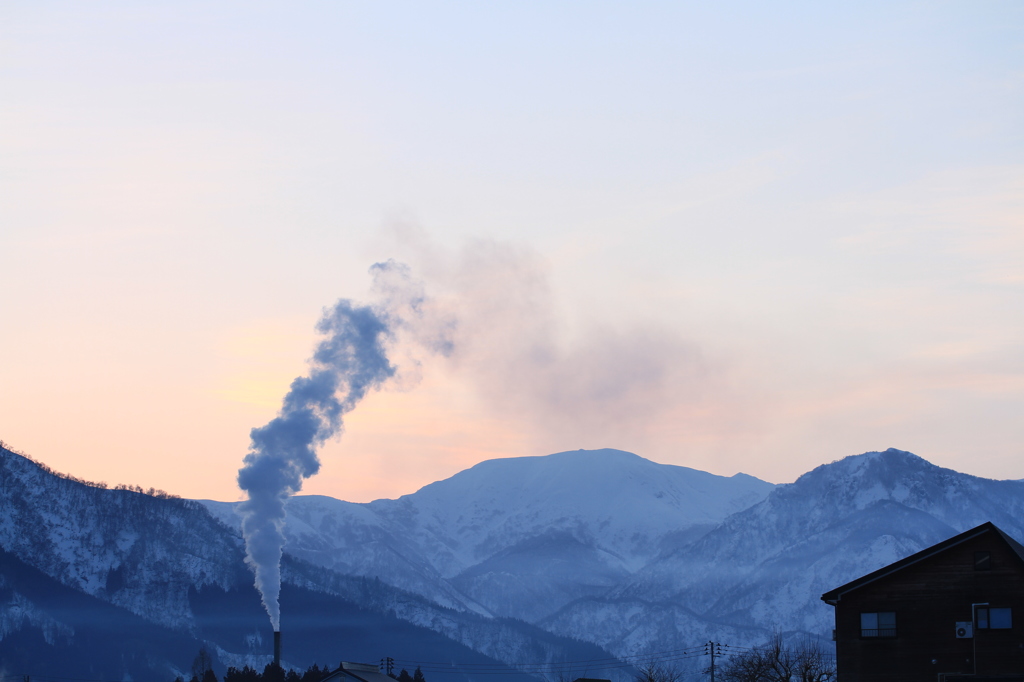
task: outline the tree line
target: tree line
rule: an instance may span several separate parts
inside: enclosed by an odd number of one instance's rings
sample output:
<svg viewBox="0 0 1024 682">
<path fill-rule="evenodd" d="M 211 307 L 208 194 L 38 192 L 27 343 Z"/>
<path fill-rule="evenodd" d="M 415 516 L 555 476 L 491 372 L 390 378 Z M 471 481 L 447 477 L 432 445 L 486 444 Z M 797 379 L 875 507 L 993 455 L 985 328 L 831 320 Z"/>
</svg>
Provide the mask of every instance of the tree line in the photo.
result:
<svg viewBox="0 0 1024 682">
<path fill-rule="evenodd" d="M 272 662 L 266 665 L 262 672 L 246 664 L 243 668 L 229 667 L 224 675 L 223 682 L 318 682 L 336 669 L 325 666 L 312 665 L 303 672 L 292 670 L 285 671 L 280 665 Z M 192 665 L 190 682 L 221 682 L 212 668 L 213 658 L 206 649 L 201 648 Z M 390 677 L 400 682 L 427 682 L 421 668 L 417 667 L 412 675 L 404 668 L 398 675 L 391 674 Z M 183 677 L 178 677 L 174 682 L 184 682 Z"/>
<path fill-rule="evenodd" d="M 796 644 L 787 643 L 777 631 L 766 644 L 741 653 L 730 654 L 727 660 L 717 666 L 713 678 L 722 682 L 836 682 L 835 659 L 817 642 L 809 640 Z M 286 670 L 271 661 L 261 672 L 247 665 L 241 668 L 229 667 L 222 682 L 318 682 L 336 669 L 314 664 L 301 673 L 294 670 Z M 681 682 L 682 671 L 664 663 L 652 662 L 638 667 L 633 682 Z M 193 662 L 191 682 L 221 682 L 212 669 L 212 658 L 204 647 Z M 423 672 L 418 666 L 412 675 L 404 668 L 396 675 L 388 675 L 398 682 L 426 682 Z M 705 675 L 713 672 L 709 668 L 704 670 Z M 185 682 L 180 676 L 174 682 Z"/>
</svg>

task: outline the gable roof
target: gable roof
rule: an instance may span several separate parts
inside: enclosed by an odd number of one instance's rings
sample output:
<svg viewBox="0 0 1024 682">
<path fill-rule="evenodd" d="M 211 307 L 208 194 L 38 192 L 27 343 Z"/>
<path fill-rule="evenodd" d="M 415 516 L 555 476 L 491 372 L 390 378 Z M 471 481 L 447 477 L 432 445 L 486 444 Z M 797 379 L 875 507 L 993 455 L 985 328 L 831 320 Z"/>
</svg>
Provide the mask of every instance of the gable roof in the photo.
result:
<svg viewBox="0 0 1024 682">
<path fill-rule="evenodd" d="M 378 666 L 371 664 L 367 664 L 347 662 L 342 662 L 338 668 L 321 679 L 321 682 L 335 681 L 342 682 L 395 682 L 394 678 L 392 678 L 380 672 Z"/>
<path fill-rule="evenodd" d="M 994 533 L 1001 538 L 1024 565 L 1024 548 L 1021 544 L 990 522 L 986 522 L 978 526 L 895 562 L 825 593 L 821 596 L 821 600 L 834 606 L 839 601 L 842 595 L 887 576 L 923 560 L 941 553 L 962 543 L 988 533 Z"/>
</svg>

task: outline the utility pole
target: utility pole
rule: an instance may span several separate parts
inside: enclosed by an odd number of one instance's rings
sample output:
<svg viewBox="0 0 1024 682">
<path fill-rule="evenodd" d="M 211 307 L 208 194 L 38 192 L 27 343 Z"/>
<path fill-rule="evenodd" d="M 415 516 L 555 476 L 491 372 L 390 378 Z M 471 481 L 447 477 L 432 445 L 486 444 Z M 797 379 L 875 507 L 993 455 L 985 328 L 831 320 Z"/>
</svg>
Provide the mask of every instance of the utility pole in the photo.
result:
<svg viewBox="0 0 1024 682">
<path fill-rule="evenodd" d="M 381 659 L 380 667 L 385 671 L 388 676 L 394 677 L 393 673 L 394 667 L 394 659 L 391 657 L 387 657 Z"/>
<path fill-rule="evenodd" d="M 713 641 L 709 641 L 708 645 L 710 653 L 711 660 L 710 665 L 710 682 L 715 682 L 715 644 Z"/>
</svg>

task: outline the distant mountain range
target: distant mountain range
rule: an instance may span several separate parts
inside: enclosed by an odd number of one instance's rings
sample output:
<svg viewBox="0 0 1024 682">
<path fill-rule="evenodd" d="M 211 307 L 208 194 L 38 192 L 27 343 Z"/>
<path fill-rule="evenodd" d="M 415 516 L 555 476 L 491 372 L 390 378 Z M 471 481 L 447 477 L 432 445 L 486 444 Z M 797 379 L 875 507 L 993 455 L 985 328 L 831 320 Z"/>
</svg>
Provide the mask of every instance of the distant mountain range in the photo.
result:
<svg viewBox="0 0 1024 682">
<path fill-rule="evenodd" d="M 303 560 L 344 574 L 375 577 L 454 608 L 532 621 L 548 616 L 575 599 L 603 594 L 664 552 L 699 537 L 732 514 L 761 501 L 775 486 L 742 473 L 728 478 L 682 467 L 658 464 L 619 450 L 580 451 L 545 456 L 490 460 L 398 499 L 356 504 L 319 496 L 297 496 L 288 503 L 287 552 Z M 226 525 L 239 526 L 234 504 L 203 501 L 207 508 Z"/>
<path fill-rule="evenodd" d="M 172 680 L 179 675 L 188 680 L 192 661 L 203 645 L 214 655 L 216 672 L 222 675 L 227 666 L 251 665 L 260 669 L 272 659 L 270 624 L 243 559 L 242 539 L 195 501 L 155 497 L 133 490 L 109 490 L 53 474 L 40 465 L 6 448 L 0 448 L 0 669 L 5 675 L 97 680 Z M 283 661 L 287 666 L 336 665 L 339 660 L 376 661 L 386 656 L 406 661 L 457 662 L 468 668 L 499 672 L 511 682 L 526 682 L 534 677 L 517 673 L 504 662 L 540 664 L 570 660 L 615 660 L 596 645 L 554 635 L 524 622 L 490 618 L 465 610 L 453 610 L 374 578 L 354 577 L 321 568 L 286 554 L 283 563 L 282 613 Z M 430 674 L 430 682 L 469 679 L 456 670 Z"/>
<path fill-rule="evenodd" d="M 602 596 L 578 600 L 538 624 L 548 630 L 571 636 L 584 636 L 620 655 L 670 648 L 677 643 L 712 639 L 748 645 L 772 630 L 828 637 L 833 626 L 833 610 L 819 601 L 821 593 L 988 520 L 1016 538 L 1024 538 L 1024 482 L 987 480 L 938 467 L 909 452 L 891 449 L 849 457 L 814 469 L 791 484 L 777 486 L 763 501 L 732 515 L 698 540 L 669 549 Z"/>
<path fill-rule="evenodd" d="M 990 481 L 935 466 L 910 453 L 893 449 L 850 457 L 819 467 L 790 484 L 778 486 L 741 474 L 729 478 L 654 462 L 614 449 L 488 461 L 396 500 L 356 504 L 318 496 L 298 496 L 289 502 L 282 610 L 286 663 L 301 667 L 340 660 L 432 662 L 431 681 L 467 676 L 435 665 L 442 661 L 463 663 L 463 674 L 492 665 L 557 680 L 536 665 L 576 660 L 574 676 L 628 678 L 627 663 L 657 659 L 661 653 L 712 640 L 743 646 L 763 642 L 772 631 L 828 639 L 832 610 L 818 600 L 822 592 L 989 519 L 1016 538 L 1024 538 L 1024 481 Z M 135 491 L 101 489 L 55 475 L 11 451 L 0 447 L 0 663 L 9 673 L 62 675 L 59 660 L 88 661 L 94 679 L 185 675 L 200 644 L 215 652 L 219 667 L 269 661 L 270 629 L 243 558 L 233 503 L 156 498 Z"/>
</svg>

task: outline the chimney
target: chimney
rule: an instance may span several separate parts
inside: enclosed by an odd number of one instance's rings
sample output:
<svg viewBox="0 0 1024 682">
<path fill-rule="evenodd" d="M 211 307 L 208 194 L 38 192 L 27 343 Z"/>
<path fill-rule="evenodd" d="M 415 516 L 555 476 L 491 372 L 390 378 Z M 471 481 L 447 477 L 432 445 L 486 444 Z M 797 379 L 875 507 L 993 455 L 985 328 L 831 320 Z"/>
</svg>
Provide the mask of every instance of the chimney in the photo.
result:
<svg viewBox="0 0 1024 682">
<path fill-rule="evenodd" d="M 276 666 L 280 667 L 281 651 L 281 635 L 280 631 L 274 631 L 274 657 L 273 661 Z"/>
</svg>

